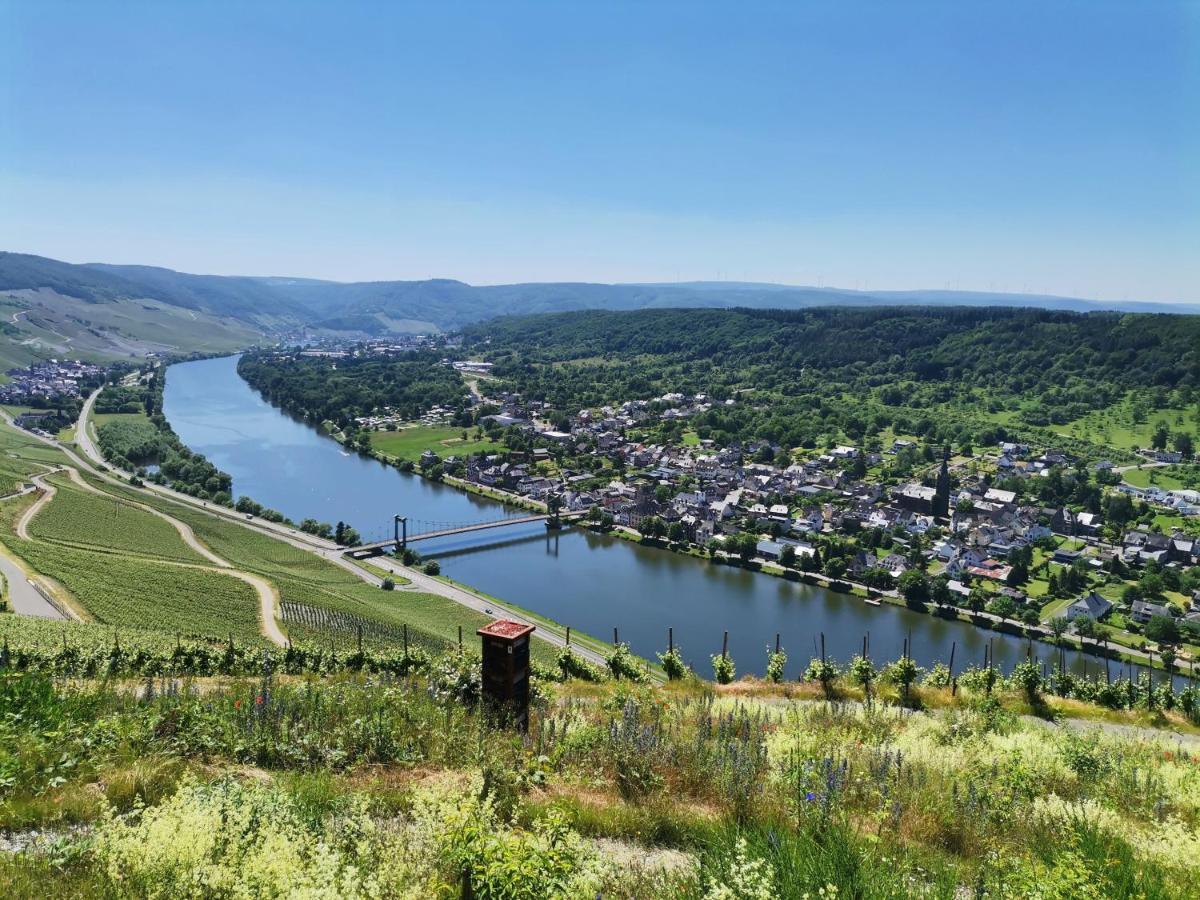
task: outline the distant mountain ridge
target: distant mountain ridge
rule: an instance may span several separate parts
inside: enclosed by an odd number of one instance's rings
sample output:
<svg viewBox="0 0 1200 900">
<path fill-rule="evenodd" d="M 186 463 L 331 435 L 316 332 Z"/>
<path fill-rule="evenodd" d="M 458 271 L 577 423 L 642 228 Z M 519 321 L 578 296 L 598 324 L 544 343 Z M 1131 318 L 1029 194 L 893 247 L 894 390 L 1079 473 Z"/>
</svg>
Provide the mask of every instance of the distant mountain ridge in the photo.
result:
<svg viewBox="0 0 1200 900">
<path fill-rule="evenodd" d="M 868 291 L 741 282 L 700 282 L 660 284 L 542 283 L 478 286 L 451 279 L 347 283 L 285 276 L 223 276 L 183 273 L 160 267 L 96 263 L 72 264 L 34 255 L 0 252 L 0 290 L 47 289 L 91 303 L 145 298 L 246 323 L 264 331 L 296 326 L 374 334 L 434 326 L 446 330 L 498 316 L 591 309 L 622 310 L 653 308 L 717 308 L 734 307 L 795 309 L 819 306 L 933 305 L 1010 306 L 1079 311 L 1117 311 L 1191 314 L 1200 313 L 1200 303 L 1110 302 L 1058 296 L 938 290 Z"/>
</svg>

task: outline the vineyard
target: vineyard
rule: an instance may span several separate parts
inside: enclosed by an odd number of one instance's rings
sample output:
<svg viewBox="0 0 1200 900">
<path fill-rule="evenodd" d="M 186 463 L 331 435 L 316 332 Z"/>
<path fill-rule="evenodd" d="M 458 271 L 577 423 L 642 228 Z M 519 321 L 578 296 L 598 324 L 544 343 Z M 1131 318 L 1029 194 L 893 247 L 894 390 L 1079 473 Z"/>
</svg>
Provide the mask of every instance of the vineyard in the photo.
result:
<svg viewBox="0 0 1200 900">
<path fill-rule="evenodd" d="M 411 634 L 421 632 L 445 643 L 456 642 L 459 627 L 472 636 L 489 618 L 438 595 L 407 591 L 382 592 L 335 563 L 281 540 L 191 507 L 175 504 L 150 494 L 136 492 L 131 488 L 115 486 L 84 476 L 108 492 L 150 505 L 189 525 L 204 544 L 242 570 L 261 575 L 275 584 L 282 602 L 347 614 L 384 628 L 399 629 L 407 625 Z M 289 623 L 294 640 L 310 640 L 327 647 L 332 638 L 338 646 L 351 646 L 350 638 L 336 629 L 326 635 L 300 622 Z M 534 644 L 534 658 L 548 666 L 554 663 L 554 652 L 540 641 Z"/>
<path fill-rule="evenodd" d="M 420 647 L 431 652 L 443 651 L 448 645 L 446 640 L 421 628 L 390 624 L 345 612 L 291 602 L 282 602 L 281 607 L 282 618 L 287 625 L 288 634 L 299 643 L 332 644 L 337 648 L 382 646 L 391 648 L 400 647 Z M 475 634 L 464 629 L 466 635 L 474 642 Z"/>
<path fill-rule="evenodd" d="M 62 545 L 5 537 L 7 545 L 38 571 L 62 584 L 97 621 L 111 625 L 137 627 L 152 623 L 165 629 L 191 634 L 234 634 L 243 640 L 255 638 L 259 634 L 257 596 L 250 586 L 234 577 L 211 570 L 158 563 L 119 554 L 88 551 Z"/>
<path fill-rule="evenodd" d="M 111 496 L 103 496 L 81 488 L 64 475 L 56 475 L 45 479 L 56 487 L 56 494 L 49 504 L 34 517 L 30 524 L 30 533 L 39 540 L 73 545 L 79 548 L 111 551 L 189 563 L 206 564 L 207 560 L 186 545 L 174 527 L 163 519 Z"/>
<path fill-rule="evenodd" d="M 265 667 L 286 674 L 328 674 L 343 671 L 362 671 L 401 674 L 426 668 L 433 654 L 446 651 L 446 644 L 412 645 L 407 655 L 401 650 L 371 650 L 361 653 L 338 652 L 325 642 L 298 643 L 280 651 L 259 638 L 249 640 L 232 637 L 187 637 L 180 634 L 141 628 L 115 628 L 99 624 L 56 621 L 4 615 L 0 620 L 0 671 L 35 672 L 71 677 L 261 675 Z"/>
</svg>

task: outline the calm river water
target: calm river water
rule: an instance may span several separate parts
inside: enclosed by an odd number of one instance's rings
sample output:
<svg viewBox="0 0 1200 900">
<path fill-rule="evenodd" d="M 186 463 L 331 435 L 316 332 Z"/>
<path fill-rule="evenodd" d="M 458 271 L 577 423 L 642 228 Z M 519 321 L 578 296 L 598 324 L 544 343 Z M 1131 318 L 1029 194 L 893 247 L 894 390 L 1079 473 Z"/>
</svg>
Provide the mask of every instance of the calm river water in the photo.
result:
<svg viewBox="0 0 1200 900">
<path fill-rule="evenodd" d="M 1026 641 L 890 606 L 872 607 L 852 597 L 574 529 L 548 535 L 541 523 L 493 530 L 417 545 L 423 554 L 437 557 L 448 576 L 601 638 L 611 639 L 614 626 L 635 652 L 648 657 L 665 648 L 669 626 L 688 660 L 704 675 L 711 673 L 707 656 L 720 650 L 724 630 L 740 673 L 761 673 L 765 666 L 765 648 L 778 631 L 789 654 L 789 675 L 799 675 L 824 632 L 828 654 L 845 661 L 858 651 L 867 632 L 874 659 L 887 661 L 900 655 L 904 638 L 912 634 L 913 655 L 923 666 L 946 660 L 956 643 L 956 669 L 982 661 L 985 646 L 992 641 L 997 661 L 1007 667 L 1026 655 Z M 352 523 L 367 540 L 389 536 L 394 514 L 447 522 L 475 521 L 503 517 L 505 507 L 344 451 L 338 443 L 269 404 L 237 375 L 235 356 L 171 365 L 166 379 L 165 414 L 182 441 L 233 476 L 235 495 L 246 494 L 298 521 L 305 517 Z M 1086 658 L 1073 653 L 1069 665 L 1082 673 Z M 1103 672 L 1103 661 L 1086 657 L 1088 671 Z M 1034 643 L 1034 653 L 1048 658 L 1056 651 Z"/>
</svg>

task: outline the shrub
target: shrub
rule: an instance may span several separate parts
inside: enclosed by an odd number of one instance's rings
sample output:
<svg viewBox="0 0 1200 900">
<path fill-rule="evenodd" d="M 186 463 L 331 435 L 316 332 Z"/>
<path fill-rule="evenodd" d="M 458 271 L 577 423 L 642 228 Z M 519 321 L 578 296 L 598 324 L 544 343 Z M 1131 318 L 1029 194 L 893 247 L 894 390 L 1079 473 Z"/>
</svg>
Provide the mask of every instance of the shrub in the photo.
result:
<svg viewBox="0 0 1200 900">
<path fill-rule="evenodd" d="M 690 674 L 690 670 L 684 661 L 679 648 L 675 647 L 664 653 L 658 653 L 657 655 L 663 670 L 669 680 L 679 680 L 685 678 Z"/>
<path fill-rule="evenodd" d="M 608 668 L 613 677 L 617 679 L 625 679 L 638 683 L 643 683 L 648 680 L 648 676 L 644 669 L 638 664 L 635 658 L 628 648 L 628 644 L 622 642 L 615 647 L 607 659 Z"/>
<path fill-rule="evenodd" d="M 787 661 L 787 655 L 785 651 L 781 649 L 777 651 L 772 650 L 768 644 L 767 651 L 767 657 L 766 676 L 768 680 L 774 683 L 778 683 L 782 681 L 785 673 Z"/>
<path fill-rule="evenodd" d="M 736 667 L 732 657 L 727 654 L 717 654 L 712 656 L 712 664 L 715 680 L 720 684 L 728 684 L 733 681 L 736 673 Z"/>
<path fill-rule="evenodd" d="M 557 657 L 556 662 L 561 673 L 564 678 L 574 678 L 591 682 L 601 682 L 606 677 L 603 671 L 590 664 L 576 654 L 568 647 L 564 647 Z"/>
<path fill-rule="evenodd" d="M 423 565 L 422 570 L 425 574 L 432 576 L 436 576 L 440 575 L 440 564 L 435 560 L 430 560 Z"/>
</svg>

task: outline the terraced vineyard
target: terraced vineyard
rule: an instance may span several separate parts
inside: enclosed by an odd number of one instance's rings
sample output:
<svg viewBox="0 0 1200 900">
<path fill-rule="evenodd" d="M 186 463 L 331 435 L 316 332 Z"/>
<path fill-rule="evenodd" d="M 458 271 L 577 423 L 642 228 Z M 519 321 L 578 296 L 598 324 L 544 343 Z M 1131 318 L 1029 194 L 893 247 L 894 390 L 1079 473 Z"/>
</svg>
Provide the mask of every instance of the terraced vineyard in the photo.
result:
<svg viewBox="0 0 1200 900">
<path fill-rule="evenodd" d="M 189 635 L 220 635 L 233 634 L 243 641 L 258 638 L 258 598 L 250 586 L 231 576 L 213 570 L 161 563 L 126 555 L 85 550 L 63 545 L 4 536 L 11 549 L 29 562 L 34 569 L 61 583 L 97 622 L 125 627 L 143 627 L 151 623 L 160 628 Z"/>
<path fill-rule="evenodd" d="M 489 620 L 484 615 L 464 607 L 447 598 L 422 592 L 400 591 L 385 592 L 362 581 L 352 573 L 306 550 L 196 509 L 166 501 L 151 494 L 109 484 L 89 477 L 88 481 L 112 493 L 148 504 L 189 525 L 205 545 L 240 569 L 264 576 L 276 586 L 282 603 L 304 605 L 359 617 L 393 630 L 408 625 L 411 641 L 439 642 L 444 645 L 457 641 L 458 626 L 469 636 Z M 357 638 L 346 631 L 312 628 L 297 620 L 288 622 L 287 633 L 295 641 L 347 647 Z M 548 666 L 554 665 L 555 651 L 540 641 L 533 645 L 534 659 Z"/>
<path fill-rule="evenodd" d="M 97 549 L 198 564 L 209 564 L 200 554 L 186 545 L 175 528 L 164 520 L 111 495 L 103 496 L 80 487 L 63 473 L 45 479 L 57 489 L 54 498 L 30 522 L 29 529 L 32 536 L 43 541 L 73 545 L 83 549 Z"/>
</svg>

